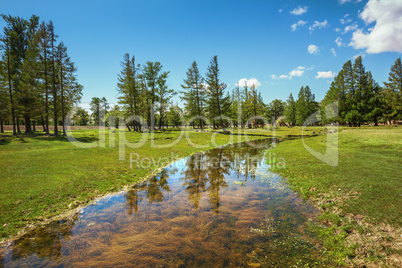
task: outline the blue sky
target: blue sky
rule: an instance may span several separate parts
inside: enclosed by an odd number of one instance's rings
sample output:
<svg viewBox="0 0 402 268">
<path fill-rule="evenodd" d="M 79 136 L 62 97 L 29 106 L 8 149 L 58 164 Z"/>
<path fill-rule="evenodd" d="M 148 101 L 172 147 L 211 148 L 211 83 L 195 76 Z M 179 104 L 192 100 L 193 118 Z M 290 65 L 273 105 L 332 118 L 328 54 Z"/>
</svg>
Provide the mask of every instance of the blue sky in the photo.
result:
<svg viewBox="0 0 402 268">
<path fill-rule="evenodd" d="M 69 54 L 78 68 L 78 80 L 84 86 L 83 107 L 95 96 L 106 97 L 112 105 L 117 103 L 117 75 L 121 69 L 120 62 L 126 52 L 136 56 L 137 62 L 143 64 L 147 61 L 159 61 L 170 74 L 167 85 L 176 90 L 181 90 L 180 85 L 185 77 L 185 73 L 194 59 L 198 62 L 201 73 L 205 74 L 209 61 L 214 55 L 218 55 L 222 81 L 228 84 L 230 91 L 241 78 L 258 80 L 259 88 L 266 103 L 276 98 L 286 100 L 290 93 L 296 96 L 301 86 L 309 85 L 319 102 L 329 87 L 332 75 L 338 72 L 346 61 L 358 55 L 364 55 L 363 62 L 367 70 L 371 70 L 376 81 L 382 84 L 387 78 L 391 66 L 402 53 L 402 8 L 401 1 L 385 0 L 358 0 L 250 1 L 173 1 L 159 0 L 137 1 L 53 1 L 40 1 L 0 0 L 0 13 L 28 18 L 33 14 L 40 16 L 41 20 L 53 20 L 57 34 L 67 46 Z M 4 22 L 0 20 L 0 28 L 4 27 Z M 175 101 L 180 101 L 176 95 Z"/>
</svg>

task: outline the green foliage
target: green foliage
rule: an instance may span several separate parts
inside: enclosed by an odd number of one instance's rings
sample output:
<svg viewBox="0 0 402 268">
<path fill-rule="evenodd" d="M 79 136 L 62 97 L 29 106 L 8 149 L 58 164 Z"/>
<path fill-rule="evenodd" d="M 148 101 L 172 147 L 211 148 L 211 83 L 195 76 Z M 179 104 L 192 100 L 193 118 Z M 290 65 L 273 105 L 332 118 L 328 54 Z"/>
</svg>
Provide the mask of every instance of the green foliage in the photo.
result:
<svg viewBox="0 0 402 268">
<path fill-rule="evenodd" d="M 401 58 L 398 58 L 395 63 L 391 68 L 389 75 L 388 82 L 384 82 L 384 89 L 382 93 L 381 99 L 383 103 L 383 115 L 386 120 L 396 120 L 394 119 L 401 120 L 402 118 L 402 65 Z"/>
<path fill-rule="evenodd" d="M 2 104 L 0 104 L 2 110 L 8 108 L 9 112 L 2 112 L 1 121 L 11 117 L 13 124 L 13 134 L 16 135 L 19 130 L 18 120 L 22 119 L 25 124 L 25 132 L 31 132 L 35 130 L 31 123 L 41 121 L 48 135 L 49 115 L 53 111 L 54 132 L 57 136 L 57 123 L 61 116 L 64 131 L 64 117 L 80 99 L 82 94 L 82 86 L 78 84 L 74 74 L 76 69 L 67 54 L 67 49 L 62 42 L 56 44 L 57 36 L 54 31 L 54 26 L 51 20 L 48 24 L 44 22 L 40 23 L 38 16 L 32 15 L 29 20 L 9 15 L 1 15 L 6 24 L 0 43 L 2 54 L 0 73 L 0 92 Z M 9 95 L 5 99 L 5 91 Z"/>
<path fill-rule="evenodd" d="M 214 120 L 214 126 L 216 126 L 215 121 L 219 116 L 219 121 L 222 128 L 224 128 L 224 124 L 223 121 L 222 116 L 228 114 L 230 105 L 229 100 L 230 102 L 230 97 L 227 93 L 226 97 L 224 91 L 226 87 L 225 83 L 221 83 L 219 78 L 220 72 L 218 65 L 217 56 L 214 56 L 211 60 L 206 75 L 206 82 L 208 86 L 206 90 L 208 108 L 207 109 L 210 119 Z"/>
<path fill-rule="evenodd" d="M 315 95 L 311 93 L 309 86 L 304 87 L 302 86 L 299 92 L 298 97 L 298 98 L 295 104 L 296 108 L 296 124 L 298 125 L 302 125 L 310 122 L 305 122 L 318 108 L 318 104 L 315 100 Z M 309 118 L 311 119 L 308 121 L 317 121 L 313 118 Z"/>
</svg>

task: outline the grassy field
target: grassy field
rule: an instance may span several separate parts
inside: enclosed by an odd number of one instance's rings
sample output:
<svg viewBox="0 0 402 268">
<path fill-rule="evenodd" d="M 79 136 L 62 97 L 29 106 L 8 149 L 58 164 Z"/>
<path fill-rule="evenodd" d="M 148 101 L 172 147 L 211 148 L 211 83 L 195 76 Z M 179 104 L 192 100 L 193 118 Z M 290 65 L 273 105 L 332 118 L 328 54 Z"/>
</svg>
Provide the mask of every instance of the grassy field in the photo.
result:
<svg viewBox="0 0 402 268">
<path fill-rule="evenodd" d="M 176 145 L 163 148 L 155 148 L 151 146 L 151 138 L 149 133 L 145 133 L 146 143 L 138 148 L 125 147 L 125 160 L 119 160 L 119 132 L 106 136 L 105 143 L 99 142 L 103 147 L 99 147 L 84 149 L 75 146 L 64 137 L 44 136 L 42 132 L 14 137 L 8 132 L 0 135 L 0 237 L 0 241 L 16 234 L 26 226 L 38 223 L 84 204 L 101 195 L 121 189 L 125 185 L 133 184 L 145 178 L 174 160 L 191 154 L 198 151 L 209 149 L 217 145 L 239 142 L 245 139 L 244 133 L 237 133 L 231 142 L 229 135 L 211 131 L 205 132 L 197 132 L 193 130 L 186 130 L 184 136 Z M 85 144 L 98 141 L 98 131 L 93 129 L 79 129 L 72 131 L 77 140 Z M 156 145 L 168 145 L 174 142 L 179 136 L 181 131 L 171 131 L 156 132 L 153 141 Z M 249 130 L 248 140 L 270 137 L 270 132 Z M 133 144 L 140 141 L 142 134 L 127 131 L 125 135 L 126 140 Z M 135 153 L 132 159 L 145 159 L 140 169 L 135 162 L 130 166 L 130 153 Z M 205 146 L 205 148 L 197 148 L 189 144 L 186 138 L 187 134 L 193 144 Z M 116 139 L 114 148 L 109 140 L 113 135 Z M 214 145 L 211 140 L 215 141 Z"/>
<path fill-rule="evenodd" d="M 339 128 L 339 164 L 335 167 L 328 165 L 311 155 L 303 145 L 301 139 L 289 140 L 279 144 L 272 152 L 286 160 L 286 169 L 275 169 L 275 171 L 286 177 L 291 186 L 305 198 L 309 198 L 323 212 L 319 219 L 329 224 L 331 228 L 320 230 L 321 234 L 326 247 L 332 257 L 344 265 L 393 266 L 398 267 L 402 266 L 402 234 L 401 230 L 402 220 L 402 208 L 401 204 L 402 190 L 402 172 L 401 168 L 402 152 L 402 127 L 364 127 L 360 128 Z M 309 128 L 310 132 L 315 131 L 317 135 L 305 139 L 305 144 L 317 151 L 325 152 L 327 135 L 322 133 L 324 129 L 316 128 Z"/>
<path fill-rule="evenodd" d="M 381 127 L 339 128 L 339 164 L 335 167 L 329 166 L 313 156 L 307 151 L 301 140 L 301 128 L 278 128 L 274 132 L 266 130 L 247 130 L 248 139 L 270 138 L 274 133 L 283 141 L 271 152 L 285 160 L 286 168 L 273 169 L 288 179 L 289 184 L 305 198 L 309 198 L 313 204 L 322 210 L 321 220 L 330 226 L 319 231 L 329 257 L 343 265 L 401 266 L 401 224 L 402 172 L 400 168 L 402 156 L 402 127 Z M 10 132 L 0 135 L 0 214 L 0 239 L 4 240 L 22 230 L 25 226 L 38 223 L 84 204 L 101 195 L 121 189 L 125 185 L 132 184 L 148 176 L 175 159 L 230 142 L 235 143 L 245 139 L 244 133 L 235 133 L 234 139 L 230 141 L 230 136 L 216 132 L 198 132 L 188 129 L 186 133 L 194 144 L 207 146 L 201 149 L 190 146 L 184 136 L 176 145 L 164 148 L 155 148 L 151 146 L 149 133 L 145 145 L 138 148 L 125 148 L 125 160 L 119 160 L 119 133 L 116 131 L 116 144 L 113 148 L 108 135 L 103 147 L 84 149 L 75 146 L 65 138 L 46 137 L 42 133 L 12 137 Z M 327 137 L 322 127 L 307 127 L 304 132 L 306 145 L 325 154 Z M 156 132 L 153 142 L 157 145 L 167 145 L 179 138 L 180 131 Z M 87 144 L 98 141 L 98 131 L 91 129 L 78 129 L 73 132 L 78 140 Z M 139 159 L 154 159 L 145 167 L 139 168 L 134 165 L 130 168 L 130 152 L 138 154 Z M 132 143 L 140 142 L 141 134 L 131 132 L 126 134 L 127 140 Z M 210 142 L 215 139 L 215 145 Z"/>
</svg>

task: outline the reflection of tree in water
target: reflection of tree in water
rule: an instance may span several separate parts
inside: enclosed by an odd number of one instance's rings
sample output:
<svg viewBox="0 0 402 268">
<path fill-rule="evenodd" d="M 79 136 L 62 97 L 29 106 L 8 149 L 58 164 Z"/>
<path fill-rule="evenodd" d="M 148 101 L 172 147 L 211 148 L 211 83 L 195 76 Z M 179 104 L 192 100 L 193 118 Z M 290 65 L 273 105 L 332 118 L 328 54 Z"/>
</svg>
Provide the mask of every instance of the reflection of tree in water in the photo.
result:
<svg viewBox="0 0 402 268">
<path fill-rule="evenodd" d="M 51 223 L 47 226 L 38 228 L 16 240 L 12 246 L 12 260 L 17 260 L 35 254 L 42 258 L 46 258 L 59 260 L 64 241 L 68 240 L 71 235 L 73 234 L 72 230 L 75 225 L 76 220 L 78 220 L 79 214 L 75 214 L 73 218 L 65 221 L 58 221 Z"/>
<path fill-rule="evenodd" d="M 182 186 L 188 194 L 188 199 L 196 210 L 199 206 L 199 200 L 204 192 L 208 192 L 208 196 L 211 206 L 218 214 L 220 203 L 220 189 L 228 187 L 225 178 L 230 176 L 230 170 L 234 171 L 239 181 L 241 177 L 245 177 L 245 182 L 250 176 L 254 181 L 256 174 L 256 169 L 260 166 L 264 150 L 260 149 L 247 147 L 245 150 L 244 146 L 239 148 L 235 146 L 210 150 L 202 154 L 196 154 L 189 157 L 186 163 L 186 169 L 181 173 L 185 176 L 179 180 L 184 181 Z M 266 142 L 255 141 L 256 145 Z"/>
<path fill-rule="evenodd" d="M 137 215 L 140 202 L 143 200 L 143 193 L 144 193 L 149 203 L 153 203 L 156 202 L 161 203 L 164 199 L 164 192 L 170 191 L 170 188 L 168 184 L 169 172 L 168 170 L 164 169 L 158 175 L 154 176 L 146 181 L 133 186 L 125 195 L 126 201 L 127 199 L 126 205 L 128 208 L 128 213 L 131 215 L 134 211 Z"/>
<path fill-rule="evenodd" d="M 0 267 L 4 267 L 4 259 L 1 249 L 0 250 Z"/>
<path fill-rule="evenodd" d="M 136 216 L 136 214 L 137 214 L 139 210 L 138 211 L 139 204 L 143 199 L 142 195 L 141 194 L 144 187 L 145 186 L 141 183 L 139 183 L 131 187 L 131 189 L 125 193 L 126 202 L 125 206 L 127 206 L 127 213 L 130 215 L 132 215 L 134 211 Z"/>
<path fill-rule="evenodd" d="M 225 155 L 225 151 L 221 148 L 220 149 L 212 150 L 205 153 L 207 160 L 209 164 L 208 172 L 209 186 L 207 189 L 210 204 L 217 214 L 219 212 L 220 200 L 220 192 L 221 188 L 227 187 L 227 184 L 225 180 L 225 174 L 228 175 L 230 174 L 229 169 L 231 165 L 230 159 L 234 156 L 230 153 Z"/>
<path fill-rule="evenodd" d="M 203 192 L 205 192 L 207 181 L 208 183 L 207 174 L 207 169 L 203 167 L 206 161 L 206 156 L 203 154 L 196 154 L 189 157 L 187 161 L 185 170 L 182 174 L 184 173 L 184 177 L 180 179 L 184 182 L 182 186 L 188 194 L 188 198 L 193 207 L 197 209 L 199 205 L 199 201 Z"/>
<path fill-rule="evenodd" d="M 235 154 L 235 161 L 232 161 L 232 168 L 236 174 L 239 180 L 242 173 L 245 178 L 245 182 L 250 178 L 254 181 L 256 177 L 256 173 L 257 169 L 261 166 L 261 162 L 266 151 L 262 148 L 261 149 L 248 146 L 246 147 L 244 146 L 236 150 L 236 148 L 232 149 L 232 154 Z M 260 141 L 257 140 L 250 143 L 259 146 L 267 144 L 265 140 Z M 244 153 L 245 150 L 248 153 Z"/>
<path fill-rule="evenodd" d="M 164 169 L 164 170 L 160 172 L 160 174 L 151 178 L 145 182 L 146 185 L 144 190 L 146 191 L 146 196 L 149 202 L 149 203 L 158 202 L 158 203 L 163 201 L 164 197 L 164 196 L 163 192 L 167 192 L 170 191 L 170 188 L 167 181 L 169 177 L 168 172 L 168 171 Z"/>
</svg>

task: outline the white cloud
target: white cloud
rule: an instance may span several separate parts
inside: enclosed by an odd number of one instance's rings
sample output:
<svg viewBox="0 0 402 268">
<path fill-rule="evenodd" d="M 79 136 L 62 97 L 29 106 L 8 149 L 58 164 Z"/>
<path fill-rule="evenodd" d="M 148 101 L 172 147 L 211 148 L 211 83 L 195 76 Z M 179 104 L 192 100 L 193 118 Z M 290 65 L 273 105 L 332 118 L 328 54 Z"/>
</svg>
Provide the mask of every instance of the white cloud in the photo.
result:
<svg viewBox="0 0 402 268">
<path fill-rule="evenodd" d="M 317 74 L 316 78 L 315 76 L 316 79 L 321 78 L 327 79 L 330 78 L 334 78 L 336 74 L 337 73 L 335 73 L 332 71 L 322 72 L 318 71 Z"/>
<path fill-rule="evenodd" d="M 298 67 L 290 72 L 289 79 L 291 79 L 293 77 L 299 77 L 304 73 L 305 67 L 301 66 Z"/>
<path fill-rule="evenodd" d="M 310 54 L 312 54 L 317 55 L 319 52 L 319 47 L 315 45 L 312 44 L 308 46 L 308 49 L 307 49 Z"/>
<path fill-rule="evenodd" d="M 359 3 L 363 0 L 339 0 L 338 1 L 341 5 L 349 2 L 353 2 L 354 1 L 354 3 Z"/>
<path fill-rule="evenodd" d="M 316 28 L 320 29 L 324 28 L 328 25 L 328 21 L 326 20 L 322 22 L 315 21 L 313 25 L 309 27 L 310 32 L 312 32 Z"/>
<path fill-rule="evenodd" d="M 249 87 L 252 87 L 250 86 L 254 85 L 256 89 L 257 88 L 262 84 L 255 78 L 251 78 L 249 79 L 243 78 L 239 80 L 236 84 L 236 86 L 243 87 L 246 85 Z"/>
<path fill-rule="evenodd" d="M 341 24 L 346 24 L 352 22 L 352 19 L 346 19 L 342 18 L 344 19 L 340 19 Z"/>
<path fill-rule="evenodd" d="M 293 78 L 294 77 L 300 77 L 305 72 L 306 68 L 307 67 L 300 66 L 296 68 L 289 72 L 289 74 L 287 75 L 284 74 L 279 76 L 279 77 L 273 74 L 271 77 L 273 79 L 289 79 L 289 80 Z M 307 68 L 307 70 L 310 70 L 310 68 Z"/>
<path fill-rule="evenodd" d="M 342 30 L 339 28 L 335 28 L 334 31 L 336 32 L 340 32 Z"/>
<path fill-rule="evenodd" d="M 291 30 L 294 31 L 296 30 L 298 26 L 304 26 L 307 22 L 308 21 L 299 20 L 298 22 L 291 25 Z"/>
<path fill-rule="evenodd" d="M 356 30 L 358 27 L 359 26 L 355 23 L 353 24 L 345 27 L 345 28 L 343 33 L 347 33 L 347 32 Z"/>
<path fill-rule="evenodd" d="M 353 59 L 355 59 L 360 56 L 363 58 L 367 55 L 366 54 L 362 52 L 359 53 L 353 56 Z"/>
<path fill-rule="evenodd" d="M 281 13 L 284 11 L 281 9 L 279 9 L 278 12 Z"/>
<path fill-rule="evenodd" d="M 308 7 L 302 7 L 298 6 L 300 7 L 296 8 L 290 12 L 291 14 L 296 15 L 301 15 L 307 12 Z"/>
<path fill-rule="evenodd" d="M 366 49 L 366 53 L 397 52 L 402 52 L 402 1 L 388 0 L 369 0 L 364 9 L 359 16 L 367 24 L 375 22 L 374 28 L 365 33 L 360 29 L 356 30 L 353 34 L 351 43 L 349 45 L 357 49 Z"/>
<path fill-rule="evenodd" d="M 342 40 L 342 38 L 338 37 L 337 37 L 335 41 L 335 42 L 339 48 L 340 47 L 343 45 Z"/>
<path fill-rule="evenodd" d="M 337 56 L 336 52 L 334 48 L 330 48 L 332 49 L 330 50 L 332 53 L 335 58 Z"/>
</svg>

